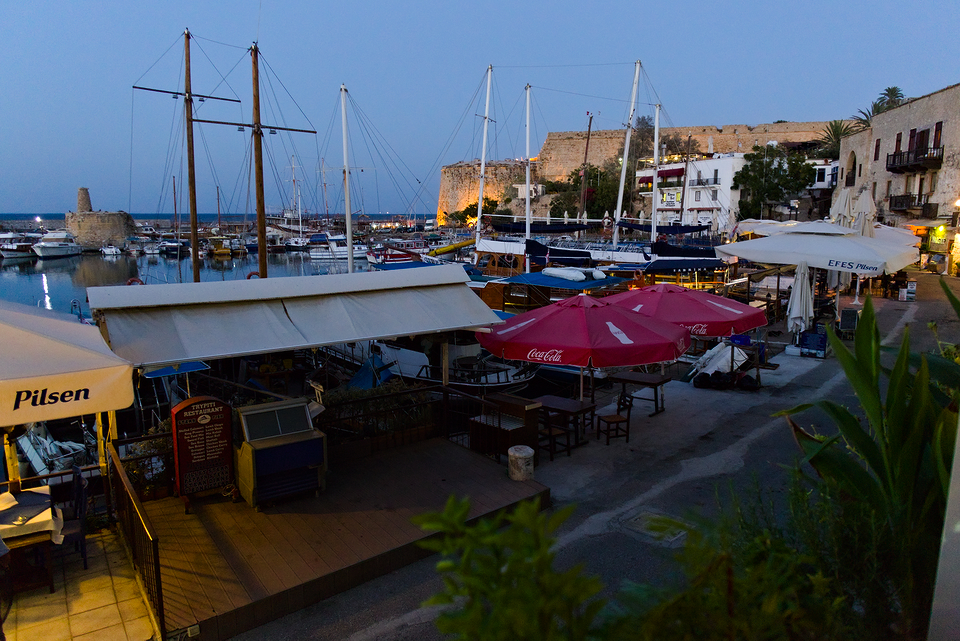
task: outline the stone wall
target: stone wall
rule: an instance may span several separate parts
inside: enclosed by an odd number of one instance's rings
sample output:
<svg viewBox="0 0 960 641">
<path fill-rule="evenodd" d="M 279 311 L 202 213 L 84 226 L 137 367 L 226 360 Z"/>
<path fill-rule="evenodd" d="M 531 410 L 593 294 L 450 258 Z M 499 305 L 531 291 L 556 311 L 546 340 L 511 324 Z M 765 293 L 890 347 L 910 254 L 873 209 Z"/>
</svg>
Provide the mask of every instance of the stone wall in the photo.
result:
<svg viewBox="0 0 960 641">
<path fill-rule="evenodd" d="M 754 145 L 763 145 L 770 141 L 785 143 L 799 143 L 813 141 L 820 137 L 828 122 L 817 121 L 813 122 L 792 122 L 749 125 L 698 126 L 663 128 L 662 135 L 675 134 L 684 139 L 688 136 L 698 143 L 701 152 L 727 153 L 734 152 L 749 153 Z M 549 132 L 533 167 L 530 180 L 564 180 L 573 171 L 582 167 L 587 140 L 587 132 Z M 441 169 L 440 197 L 437 210 L 438 220 L 442 220 L 444 212 L 458 211 L 468 204 L 476 201 L 478 187 L 479 161 L 446 166 Z M 487 180 L 485 186 L 485 195 L 503 200 L 500 196 L 506 186 L 510 197 L 516 199 L 516 190 L 509 186 L 523 181 L 524 170 L 522 161 L 495 161 L 487 164 Z M 598 130 L 590 133 L 587 163 L 600 167 L 608 160 L 619 157 L 622 150 L 625 132 L 621 130 Z"/>
<path fill-rule="evenodd" d="M 571 172 L 580 168 L 584 161 L 584 153 L 587 143 L 587 132 L 549 132 L 537 159 L 540 174 L 546 180 L 558 181 L 566 179 Z M 626 132 L 622 130 L 591 131 L 587 151 L 587 163 L 601 168 L 607 160 L 620 157 Z"/>
<path fill-rule="evenodd" d="M 441 180 L 439 200 L 437 210 L 438 224 L 444 224 L 445 213 L 459 211 L 471 204 L 477 202 L 479 189 L 480 161 L 476 160 L 446 166 L 441 169 Z M 513 185 L 525 182 L 525 166 L 522 161 L 488 161 L 485 166 L 484 198 L 498 200 L 502 205 L 508 199 L 515 199 L 519 196 Z M 531 170 L 531 180 L 536 181 L 536 165 Z"/>
<path fill-rule="evenodd" d="M 115 212 L 98 212 L 66 212 L 65 217 L 65 224 L 68 231 L 77 237 L 77 242 L 87 249 L 98 249 L 106 245 L 122 246 L 125 239 L 129 236 L 137 234 L 135 222 L 131 215 L 123 211 Z"/>
</svg>

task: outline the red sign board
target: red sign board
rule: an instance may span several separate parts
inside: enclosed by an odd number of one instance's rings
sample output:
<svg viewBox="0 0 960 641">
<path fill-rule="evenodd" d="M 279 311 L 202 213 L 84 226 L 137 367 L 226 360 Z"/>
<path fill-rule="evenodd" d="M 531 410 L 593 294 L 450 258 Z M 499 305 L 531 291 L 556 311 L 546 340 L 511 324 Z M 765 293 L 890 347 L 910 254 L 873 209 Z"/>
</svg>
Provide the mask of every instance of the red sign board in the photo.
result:
<svg viewBox="0 0 960 641">
<path fill-rule="evenodd" d="M 178 494 L 182 496 L 206 490 L 221 488 L 233 482 L 232 432 L 231 428 L 232 408 L 215 397 L 203 396 L 185 400 L 172 408 L 172 427 L 174 451 L 176 485 Z"/>
</svg>

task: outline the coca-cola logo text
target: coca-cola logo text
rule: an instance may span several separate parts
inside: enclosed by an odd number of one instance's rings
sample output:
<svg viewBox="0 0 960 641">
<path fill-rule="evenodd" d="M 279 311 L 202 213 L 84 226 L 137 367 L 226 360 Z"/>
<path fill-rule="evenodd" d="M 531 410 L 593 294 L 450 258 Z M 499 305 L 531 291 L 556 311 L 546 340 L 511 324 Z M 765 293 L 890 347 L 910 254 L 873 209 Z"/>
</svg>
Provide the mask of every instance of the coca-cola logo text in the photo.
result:
<svg viewBox="0 0 960 641">
<path fill-rule="evenodd" d="M 702 323 L 697 324 L 687 325 L 683 325 L 689 330 L 691 334 L 696 335 L 705 335 L 707 330 L 707 325 Z"/>
<path fill-rule="evenodd" d="M 533 361 L 556 363 L 560 363 L 563 350 L 554 349 L 548 350 L 537 350 L 535 347 L 528 352 L 526 360 Z"/>
</svg>

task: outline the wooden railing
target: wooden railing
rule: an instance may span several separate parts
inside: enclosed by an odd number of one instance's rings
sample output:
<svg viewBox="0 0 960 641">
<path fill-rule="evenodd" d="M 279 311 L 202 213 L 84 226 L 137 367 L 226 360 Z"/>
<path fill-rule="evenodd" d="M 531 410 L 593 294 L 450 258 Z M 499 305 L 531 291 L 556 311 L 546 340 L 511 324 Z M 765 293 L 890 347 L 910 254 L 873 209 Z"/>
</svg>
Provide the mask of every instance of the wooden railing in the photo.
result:
<svg viewBox="0 0 960 641">
<path fill-rule="evenodd" d="M 109 503 L 116 511 L 119 532 L 132 560 L 155 614 L 161 638 L 166 638 L 159 554 L 159 542 L 155 531 L 123 467 L 119 454 L 112 442 L 106 445 L 108 485 L 111 499 Z"/>
</svg>

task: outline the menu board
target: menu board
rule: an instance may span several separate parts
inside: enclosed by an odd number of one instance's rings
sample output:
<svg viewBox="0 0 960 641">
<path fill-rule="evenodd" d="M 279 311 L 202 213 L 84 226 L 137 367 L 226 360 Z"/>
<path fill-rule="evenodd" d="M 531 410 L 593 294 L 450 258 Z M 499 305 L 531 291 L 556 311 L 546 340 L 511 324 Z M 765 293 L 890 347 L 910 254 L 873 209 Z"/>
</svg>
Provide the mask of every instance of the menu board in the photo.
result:
<svg viewBox="0 0 960 641">
<path fill-rule="evenodd" d="M 172 425 L 174 452 L 176 489 L 180 496 L 223 487 L 233 482 L 232 432 L 231 428 L 232 408 L 215 397 L 203 396 L 187 399 L 172 408 Z"/>
<path fill-rule="evenodd" d="M 810 356 L 820 358 L 825 358 L 827 345 L 827 335 L 824 333 L 809 331 L 803 331 L 800 336 L 800 350 L 801 356 Z"/>
</svg>

